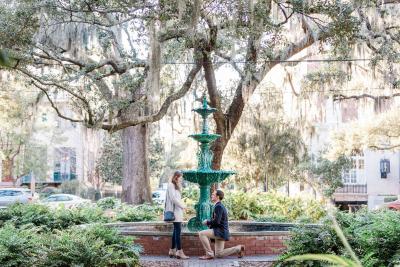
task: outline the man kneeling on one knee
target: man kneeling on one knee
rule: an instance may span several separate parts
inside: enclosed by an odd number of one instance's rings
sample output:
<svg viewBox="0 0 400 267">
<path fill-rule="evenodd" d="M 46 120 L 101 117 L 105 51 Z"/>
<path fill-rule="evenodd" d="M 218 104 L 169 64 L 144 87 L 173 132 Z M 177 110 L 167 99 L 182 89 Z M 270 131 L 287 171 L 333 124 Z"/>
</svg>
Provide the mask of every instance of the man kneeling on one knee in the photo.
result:
<svg viewBox="0 0 400 267">
<path fill-rule="evenodd" d="M 215 258 L 214 256 L 218 258 L 234 254 L 237 254 L 239 258 L 243 257 L 245 248 L 242 244 L 234 247 L 224 249 L 225 241 L 229 241 L 229 235 L 228 220 L 227 211 L 221 201 L 224 197 L 224 193 L 220 190 L 215 190 L 211 196 L 211 200 L 215 203 L 213 212 L 211 220 L 207 220 L 203 221 L 203 224 L 208 226 L 211 229 L 200 231 L 199 233 L 199 237 L 204 249 L 207 254 L 199 258 L 206 260 Z M 210 243 L 210 239 L 215 239 L 215 256 L 210 244 Z"/>
</svg>

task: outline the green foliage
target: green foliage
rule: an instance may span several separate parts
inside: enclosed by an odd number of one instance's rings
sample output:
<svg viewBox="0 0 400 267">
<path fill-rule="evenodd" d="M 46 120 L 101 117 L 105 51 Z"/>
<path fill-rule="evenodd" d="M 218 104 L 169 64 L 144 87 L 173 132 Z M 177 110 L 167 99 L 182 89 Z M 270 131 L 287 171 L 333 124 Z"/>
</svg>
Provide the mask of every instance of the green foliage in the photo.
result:
<svg viewBox="0 0 400 267">
<path fill-rule="evenodd" d="M 102 148 L 101 152 L 101 156 L 97 162 L 97 167 L 99 171 L 99 174 L 102 180 L 103 181 L 115 184 L 121 184 L 123 177 L 122 169 L 123 164 L 123 160 L 122 156 L 123 156 L 121 135 L 118 133 L 114 133 L 114 134 L 107 136 Z"/>
<path fill-rule="evenodd" d="M 311 227 L 303 226 L 296 228 L 292 229 L 291 233 L 291 237 L 287 244 L 288 246 L 288 251 L 283 254 L 280 258 L 281 260 L 285 260 L 290 257 L 298 255 L 313 254 L 340 254 L 342 247 L 339 239 L 330 225 L 325 224 L 320 227 Z M 304 261 L 295 266 L 321 266 L 319 263 L 312 261 Z M 284 266 L 294 266 L 294 264 L 295 263 L 290 263 Z"/>
<path fill-rule="evenodd" d="M 86 267 L 97 266 L 137 266 L 140 249 L 138 246 L 133 244 L 133 238 L 120 236 L 116 230 L 105 226 L 96 225 L 85 227 L 75 227 L 65 230 L 57 230 L 53 232 L 40 233 L 40 229 L 35 227 L 17 228 L 10 224 L 0 228 L 0 265 L 6 267 L 22 266 L 31 267 L 46 267 L 51 266 L 55 267 L 78 266 Z"/>
<path fill-rule="evenodd" d="M 39 259 L 42 255 L 42 248 L 40 245 L 42 242 L 42 237 L 37 234 L 37 229 L 28 227 L 30 228 L 19 229 L 15 228 L 12 224 L 8 224 L 0 228 L 0 266 L 5 267 L 28 266 L 37 266 Z"/>
<path fill-rule="evenodd" d="M 198 201 L 199 199 L 200 191 L 198 186 L 193 184 L 190 184 L 190 185 L 183 188 L 182 193 L 182 198 L 187 208 L 185 211 L 184 216 L 185 219 L 189 219 L 195 216 L 196 214 L 195 205 Z"/>
<path fill-rule="evenodd" d="M 275 193 L 245 192 L 226 192 L 223 202 L 228 210 L 230 219 L 255 219 L 259 221 L 280 221 L 293 222 L 297 221 L 308 222 L 318 222 L 326 213 L 321 202 L 313 200 L 306 200 L 298 198 L 291 198 Z"/>
<path fill-rule="evenodd" d="M 149 154 L 149 164 L 151 176 L 153 180 L 158 181 L 159 181 L 160 178 L 165 168 L 166 163 L 164 158 L 165 150 L 164 145 L 161 139 L 153 137 L 150 137 Z"/>
<path fill-rule="evenodd" d="M 114 197 L 105 197 L 107 198 L 103 198 L 98 201 L 97 201 L 96 205 L 102 209 L 104 210 L 109 209 L 116 209 L 116 208 L 121 206 L 121 200 Z"/>
<path fill-rule="evenodd" d="M 328 197 L 331 197 L 335 190 L 343 185 L 342 180 L 343 173 L 348 170 L 351 166 L 351 161 L 347 156 L 341 155 L 334 160 L 330 160 L 319 155 L 315 161 L 310 158 L 305 159 L 298 167 L 299 171 L 306 174 L 306 182 L 310 183 L 320 189 L 323 194 Z M 297 179 L 302 179 L 300 175 Z"/>
<path fill-rule="evenodd" d="M 316 91 L 321 91 L 325 86 L 329 86 L 329 94 L 333 94 L 338 92 L 331 88 L 332 86 L 339 87 L 351 78 L 348 73 L 340 69 L 328 65 L 328 66 L 313 72 L 310 72 L 305 75 L 302 81 L 302 86 L 304 90 L 302 90 L 302 94 L 305 96 L 309 95 Z"/>
<path fill-rule="evenodd" d="M 192 184 L 190 184 L 190 185 L 184 188 L 183 187 L 182 194 L 182 198 L 185 199 L 189 199 L 198 200 L 199 198 L 200 192 L 199 187 Z"/>
<path fill-rule="evenodd" d="M 398 222 L 400 219 L 400 213 L 394 211 L 386 210 L 372 211 L 362 210 L 356 213 L 350 214 L 341 212 L 337 214 L 337 220 L 345 236 L 356 255 L 360 258 L 361 262 L 364 267 L 381 266 L 393 266 L 398 263 L 399 258 L 398 245 L 400 242 L 400 226 Z M 288 250 L 281 258 L 282 260 L 295 255 L 327 253 L 349 257 L 347 250 L 344 247 L 330 221 L 326 220 L 321 227 L 310 228 L 305 226 L 300 227 L 292 231 L 291 238 L 288 242 Z M 304 263 L 304 261 L 302 266 L 321 266 L 321 263 L 314 262 Z"/>
<path fill-rule="evenodd" d="M 241 188 L 249 189 L 260 183 L 264 185 L 264 190 L 272 188 L 276 189 L 288 180 L 290 172 L 300 160 L 304 151 L 304 145 L 300 136 L 299 130 L 283 119 L 275 118 L 276 114 L 272 117 L 267 119 L 254 117 L 253 111 L 249 119 L 252 122 L 242 128 L 238 136 L 234 139 L 234 143 L 229 150 L 233 161 L 242 167 L 238 175 L 236 175 L 236 181 Z"/>
<path fill-rule="evenodd" d="M 62 209 L 52 210 L 43 205 L 35 204 L 15 204 L 8 208 L 0 210 L 0 227 L 4 226 L 5 224 L 10 223 L 17 227 L 23 227 L 27 225 L 31 225 L 39 227 L 46 231 L 56 229 L 64 229 L 74 225 L 98 222 L 107 222 L 108 220 L 104 215 L 101 208 L 88 206 L 89 207 L 80 207 L 72 209 Z"/>
<path fill-rule="evenodd" d="M 38 27 L 38 16 L 35 15 L 35 5 L 30 5 L 34 2 L 30 1 L 2 1 L 0 5 L 0 47 L 9 48 L 17 48 L 21 49 L 32 43 L 32 41 L 35 31 Z"/>
<path fill-rule="evenodd" d="M 353 261 L 346 258 L 328 254 L 303 254 L 305 255 L 294 256 L 287 259 L 285 260 L 288 261 L 316 261 L 325 262 L 329 263 L 334 266 L 349 267 L 361 267 L 360 265 Z"/>
<path fill-rule="evenodd" d="M 121 236 L 116 230 L 108 227 L 98 225 L 85 228 L 74 227 L 63 231 L 57 231 L 53 234 L 47 237 L 47 241 L 49 245 L 45 247 L 46 256 L 43 262 L 43 266 L 81 266 L 88 267 L 95 266 L 104 267 L 116 265 L 121 266 L 136 266 L 138 263 L 138 258 L 140 250 L 139 247 L 133 244 L 133 239 Z"/>
<path fill-rule="evenodd" d="M 117 221 L 128 222 L 147 221 L 151 221 L 158 220 L 160 217 L 162 213 L 163 209 L 163 207 L 155 205 L 142 204 L 142 205 L 135 206 L 123 205 L 117 215 L 116 219 Z"/>
<path fill-rule="evenodd" d="M 290 222 L 313 223 L 317 222 L 326 215 L 323 203 L 319 201 L 313 200 L 289 197 L 278 193 L 249 191 L 250 192 L 234 191 L 225 191 L 225 197 L 222 202 L 226 207 L 228 211 L 230 220 L 253 220 L 265 222 Z M 182 193 L 182 197 L 185 203 L 189 207 L 188 211 L 192 214 L 191 215 L 196 213 L 190 209 L 199 200 L 199 188 L 192 186 L 190 186 L 183 189 Z"/>
</svg>

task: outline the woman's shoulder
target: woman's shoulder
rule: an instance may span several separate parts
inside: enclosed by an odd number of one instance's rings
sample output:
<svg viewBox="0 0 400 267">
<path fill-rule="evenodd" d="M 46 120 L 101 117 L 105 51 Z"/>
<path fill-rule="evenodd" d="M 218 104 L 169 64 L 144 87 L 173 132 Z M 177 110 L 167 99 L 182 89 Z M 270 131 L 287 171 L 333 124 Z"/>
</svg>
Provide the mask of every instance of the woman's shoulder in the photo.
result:
<svg viewBox="0 0 400 267">
<path fill-rule="evenodd" d="M 175 187 L 173 183 L 172 182 L 168 182 L 167 190 L 175 190 Z"/>
</svg>

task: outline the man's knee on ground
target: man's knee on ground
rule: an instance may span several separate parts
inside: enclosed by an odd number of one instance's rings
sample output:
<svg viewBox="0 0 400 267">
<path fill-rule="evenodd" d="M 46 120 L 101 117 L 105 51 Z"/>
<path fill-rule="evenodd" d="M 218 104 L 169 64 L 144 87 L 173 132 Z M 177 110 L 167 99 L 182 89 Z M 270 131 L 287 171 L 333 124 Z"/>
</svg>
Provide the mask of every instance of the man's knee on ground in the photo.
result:
<svg viewBox="0 0 400 267">
<path fill-rule="evenodd" d="M 198 233 L 199 237 L 203 236 L 204 235 L 203 231 L 199 231 Z"/>
</svg>

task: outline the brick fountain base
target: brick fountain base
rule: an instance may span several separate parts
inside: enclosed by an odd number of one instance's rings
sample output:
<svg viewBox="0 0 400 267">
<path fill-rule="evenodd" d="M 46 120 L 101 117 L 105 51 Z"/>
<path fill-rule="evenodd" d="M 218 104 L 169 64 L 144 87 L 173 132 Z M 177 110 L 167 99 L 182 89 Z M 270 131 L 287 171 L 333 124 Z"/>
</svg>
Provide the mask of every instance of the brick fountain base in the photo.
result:
<svg viewBox="0 0 400 267">
<path fill-rule="evenodd" d="M 276 223 L 253 222 L 245 221 L 230 221 L 231 239 L 225 243 L 225 247 L 231 247 L 240 244 L 246 245 L 246 256 L 257 255 L 277 255 L 282 253 L 286 248 L 284 241 L 289 240 L 289 229 L 296 224 Z M 108 225 L 119 229 L 123 235 L 127 235 L 136 237 L 135 243 L 142 245 L 143 249 L 143 255 L 167 255 L 171 244 L 172 224 L 161 222 L 138 222 L 134 223 L 117 223 Z M 197 233 L 193 233 L 188 231 L 184 222 L 182 234 L 182 243 L 185 254 L 192 256 L 204 255 L 204 251 L 199 240 Z"/>
</svg>

